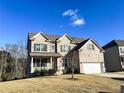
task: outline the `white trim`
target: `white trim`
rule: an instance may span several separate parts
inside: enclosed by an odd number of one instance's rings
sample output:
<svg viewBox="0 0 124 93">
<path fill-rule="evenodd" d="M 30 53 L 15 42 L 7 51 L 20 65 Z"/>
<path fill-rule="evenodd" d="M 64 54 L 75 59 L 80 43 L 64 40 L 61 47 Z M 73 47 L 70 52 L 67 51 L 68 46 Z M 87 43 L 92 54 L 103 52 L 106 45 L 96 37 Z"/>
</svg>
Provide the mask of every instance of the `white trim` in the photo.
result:
<svg viewBox="0 0 124 93">
<path fill-rule="evenodd" d="M 46 38 L 47 39 L 48 39 L 47 36 L 43 33 L 40 32 L 38 33 L 29 39 L 32 40 L 36 38 L 36 37 L 42 34 L 42 36 Z"/>
<path fill-rule="evenodd" d="M 91 38 L 81 47 L 83 48 L 87 43 L 91 41 L 101 50 L 103 50 L 100 52 L 104 52 L 104 51 L 95 41 Z"/>
<path fill-rule="evenodd" d="M 64 34 L 64 35 L 60 37 L 57 41 L 58 41 L 65 37 L 65 36 L 71 40 L 69 41 L 72 41 L 71 37 L 70 37 L 66 34 Z"/>
<path fill-rule="evenodd" d="M 101 63 L 83 63 L 82 67 L 83 65 L 82 69 L 83 73 L 89 74 L 96 73 L 101 73 L 102 71 Z"/>
</svg>

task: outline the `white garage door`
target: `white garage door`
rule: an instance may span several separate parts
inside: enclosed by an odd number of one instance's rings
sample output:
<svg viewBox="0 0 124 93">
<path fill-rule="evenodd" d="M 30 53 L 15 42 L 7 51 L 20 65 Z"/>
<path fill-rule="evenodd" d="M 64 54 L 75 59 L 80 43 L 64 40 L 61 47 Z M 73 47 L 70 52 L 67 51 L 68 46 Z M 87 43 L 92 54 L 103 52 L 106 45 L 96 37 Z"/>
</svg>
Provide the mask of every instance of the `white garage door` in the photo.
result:
<svg viewBox="0 0 124 93">
<path fill-rule="evenodd" d="M 84 73 L 90 74 L 91 73 L 101 73 L 101 67 L 100 63 L 83 63 L 83 68 L 82 68 Z"/>
</svg>

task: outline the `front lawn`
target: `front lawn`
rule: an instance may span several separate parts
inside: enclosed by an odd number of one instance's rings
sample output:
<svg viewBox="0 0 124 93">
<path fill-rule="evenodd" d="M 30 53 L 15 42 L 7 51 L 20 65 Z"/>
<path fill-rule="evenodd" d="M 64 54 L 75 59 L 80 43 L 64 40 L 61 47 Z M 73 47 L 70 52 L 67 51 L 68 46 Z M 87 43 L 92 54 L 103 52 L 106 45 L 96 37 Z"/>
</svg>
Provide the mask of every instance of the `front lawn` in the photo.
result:
<svg viewBox="0 0 124 93">
<path fill-rule="evenodd" d="M 99 77 L 95 76 L 86 75 L 80 74 L 82 75 L 75 75 L 75 79 L 74 80 L 70 79 L 71 75 L 55 76 L 39 77 L 27 79 L 14 81 L 2 82 L 0 82 L 0 93 L 94 93 L 107 92 L 116 93 L 120 93 L 120 86 L 124 81 L 113 80 L 108 78 Z"/>
<path fill-rule="evenodd" d="M 124 75 L 124 71 L 120 71 L 122 72 L 113 72 L 115 73 Z"/>
</svg>

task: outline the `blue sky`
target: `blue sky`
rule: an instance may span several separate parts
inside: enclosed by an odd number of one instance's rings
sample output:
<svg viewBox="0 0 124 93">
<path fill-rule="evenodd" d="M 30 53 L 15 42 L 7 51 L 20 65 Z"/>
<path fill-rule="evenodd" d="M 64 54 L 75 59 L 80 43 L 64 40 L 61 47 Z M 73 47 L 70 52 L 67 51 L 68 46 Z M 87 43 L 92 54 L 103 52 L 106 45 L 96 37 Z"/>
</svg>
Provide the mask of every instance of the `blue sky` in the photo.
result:
<svg viewBox="0 0 124 93">
<path fill-rule="evenodd" d="M 56 34 L 61 35 L 65 33 L 77 37 L 87 38 L 91 37 L 95 39 L 96 41 L 102 45 L 103 45 L 114 39 L 124 39 L 124 0 L 0 0 L 0 46 L 2 46 L 7 43 L 13 43 L 22 40 L 22 41 L 26 41 L 28 32 L 42 32 L 50 34 Z"/>
</svg>

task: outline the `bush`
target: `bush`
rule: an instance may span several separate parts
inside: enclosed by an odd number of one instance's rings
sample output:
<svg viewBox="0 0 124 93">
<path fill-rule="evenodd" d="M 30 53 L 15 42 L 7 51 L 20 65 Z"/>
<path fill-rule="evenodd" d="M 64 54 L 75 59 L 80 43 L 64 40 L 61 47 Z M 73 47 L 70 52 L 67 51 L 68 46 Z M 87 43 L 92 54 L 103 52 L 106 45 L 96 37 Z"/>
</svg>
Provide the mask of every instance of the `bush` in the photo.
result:
<svg viewBox="0 0 124 93">
<path fill-rule="evenodd" d="M 62 70 L 64 75 L 65 74 L 67 73 L 67 70 L 65 69 Z"/>
<path fill-rule="evenodd" d="M 80 72 L 78 68 L 77 67 L 74 71 L 74 73 L 79 74 Z"/>
<path fill-rule="evenodd" d="M 67 74 L 71 73 L 72 71 L 71 67 L 70 69 L 69 67 L 66 71 Z"/>
<path fill-rule="evenodd" d="M 68 74 L 72 73 L 72 69 L 70 68 L 66 69 L 61 70 L 63 71 L 63 74 Z M 80 69 L 76 68 L 74 69 L 74 73 L 79 74 L 79 70 Z"/>
<path fill-rule="evenodd" d="M 40 76 L 40 70 L 36 69 L 35 69 L 34 73 L 32 75 L 33 77 L 38 76 Z"/>
<path fill-rule="evenodd" d="M 2 81 L 7 81 L 12 79 L 12 73 L 2 73 L 1 77 Z"/>
<path fill-rule="evenodd" d="M 40 70 L 36 69 L 32 75 L 32 77 L 40 76 L 44 76 L 53 75 L 57 72 L 56 71 L 55 69 L 48 69 L 50 70 L 46 69 L 42 69 Z"/>
<path fill-rule="evenodd" d="M 49 69 L 49 75 L 53 75 L 57 72 L 56 71 L 55 69 Z"/>
<path fill-rule="evenodd" d="M 41 69 L 40 74 L 41 76 L 45 76 L 49 75 L 49 71 L 46 69 Z"/>
</svg>

